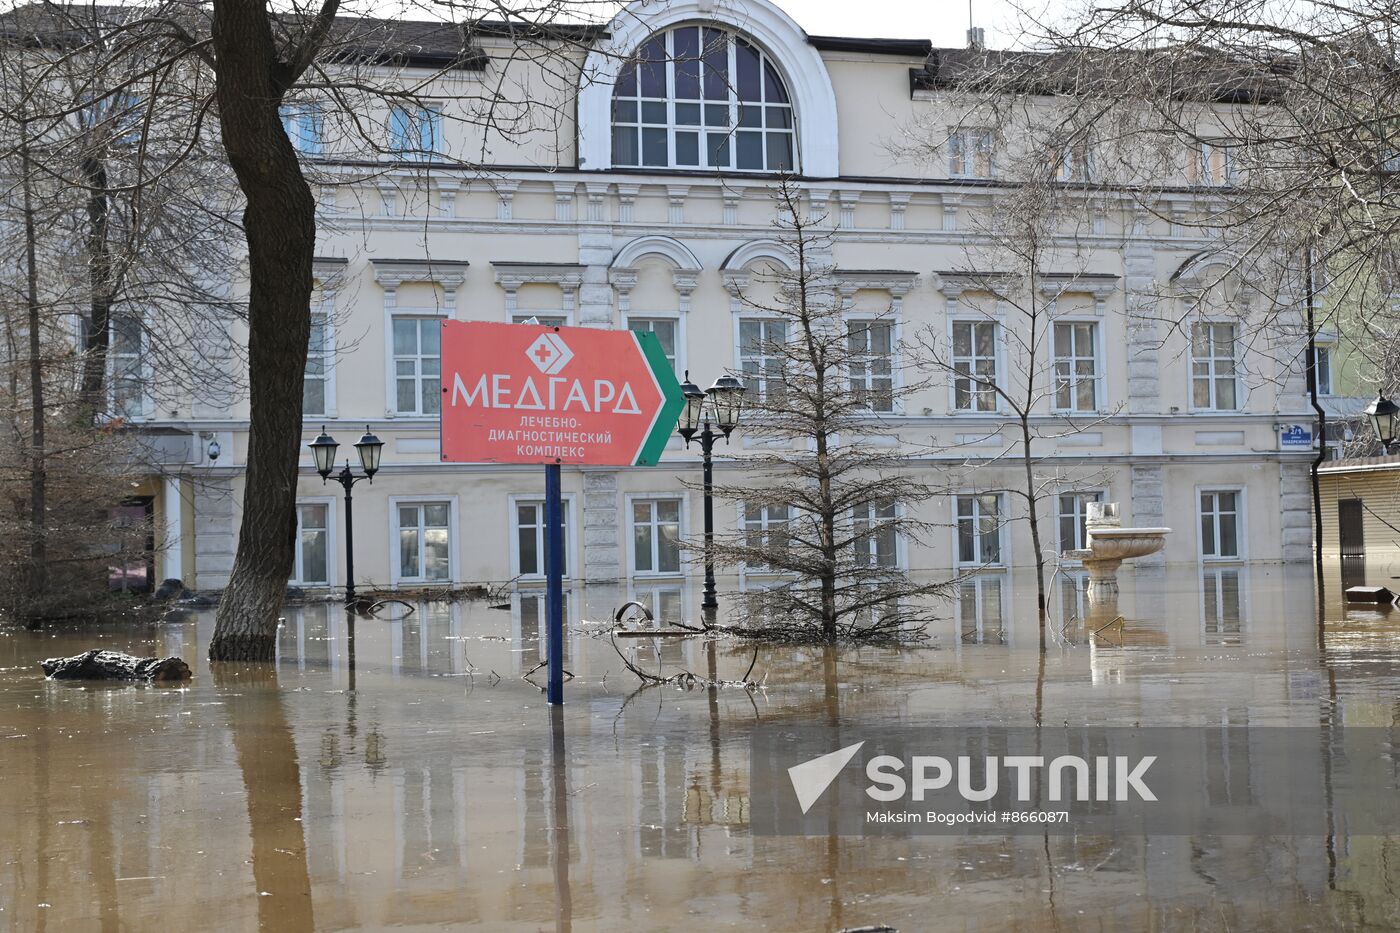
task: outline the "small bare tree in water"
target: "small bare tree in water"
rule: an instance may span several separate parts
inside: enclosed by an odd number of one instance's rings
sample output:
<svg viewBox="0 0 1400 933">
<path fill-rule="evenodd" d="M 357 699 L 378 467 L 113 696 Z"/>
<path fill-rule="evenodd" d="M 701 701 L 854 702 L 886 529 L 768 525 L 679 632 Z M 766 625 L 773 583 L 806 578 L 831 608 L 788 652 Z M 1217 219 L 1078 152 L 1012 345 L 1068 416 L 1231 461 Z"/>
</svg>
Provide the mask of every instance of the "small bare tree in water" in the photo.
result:
<svg viewBox="0 0 1400 933">
<path fill-rule="evenodd" d="M 853 317 L 842 272 L 834 268 L 825 217 L 807 215 L 800 187 L 785 181 L 776 188 L 779 233 L 773 255 L 730 277 L 730 287 L 749 315 L 741 323 L 741 376 L 748 387 L 743 434 L 750 448 L 716 482 L 716 495 L 736 503 L 741 523 L 734 533 L 716 535 L 715 554 L 718 564 L 744 570 L 748 583 L 742 602 L 743 626 L 779 636 L 830 642 L 845 638 L 900 638 L 916 634 L 931 615 L 931 598 L 945 591 L 945 583 L 915 582 L 899 564 L 901 543 L 919 538 L 928 527 L 912 513 L 936 491 L 917 477 L 895 443 L 892 417 L 905 397 L 919 388 L 904 381 L 891 310 Z"/>
</svg>

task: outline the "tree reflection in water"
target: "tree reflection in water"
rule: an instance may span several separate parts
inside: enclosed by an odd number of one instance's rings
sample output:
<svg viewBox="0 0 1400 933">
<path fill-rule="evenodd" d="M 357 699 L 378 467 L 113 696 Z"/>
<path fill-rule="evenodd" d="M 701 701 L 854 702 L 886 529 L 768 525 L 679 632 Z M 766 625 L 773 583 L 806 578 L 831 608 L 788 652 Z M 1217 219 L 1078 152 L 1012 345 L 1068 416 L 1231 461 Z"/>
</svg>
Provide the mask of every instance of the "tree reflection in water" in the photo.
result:
<svg viewBox="0 0 1400 933">
<path fill-rule="evenodd" d="M 224 702 L 246 794 L 251 842 L 251 861 L 258 898 L 258 924 L 260 930 L 311 931 L 315 928 L 303 822 L 301 773 L 295 743 L 278 688 L 277 671 L 274 665 L 228 664 L 211 665 L 214 683 Z"/>
</svg>

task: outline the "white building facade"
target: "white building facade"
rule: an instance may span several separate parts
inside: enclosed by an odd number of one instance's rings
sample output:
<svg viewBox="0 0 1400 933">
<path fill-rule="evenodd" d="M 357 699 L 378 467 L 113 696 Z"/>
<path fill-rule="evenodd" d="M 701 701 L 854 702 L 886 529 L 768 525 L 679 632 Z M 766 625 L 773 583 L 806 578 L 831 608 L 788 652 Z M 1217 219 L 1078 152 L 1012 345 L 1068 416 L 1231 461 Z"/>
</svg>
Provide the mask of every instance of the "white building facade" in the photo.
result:
<svg viewBox="0 0 1400 933">
<path fill-rule="evenodd" d="M 876 370 L 901 378 L 900 342 L 923 332 L 944 334 L 967 365 L 1011 379 L 1006 315 L 970 311 L 976 283 L 966 266 L 975 223 L 1007 189 L 977 139 L 926 163 L 901 155 L 895 142 L 941 107 L 927 42 L 811 37 L 768 0 L 727 7 L 686 0 L 626 10 L 577 62 L 583 75 L 566 127 L 491 144 L 492 170 L 466 169 L 449 156 L 481 143 L 434 106 L 385 114 L 386 149 L 403 142 L 402 159 L 336 153 L 301 111 L 288 121 L 322 184 L 314 335 L 306 385 L 305 441 L 326 427 L 346 452 L 367 426 L 386 442 L 379 476 L 355 488 L 356 585 L 407 588 L 539 579 L 543 571 L 542 468 L 442 463 L 437 450 L 441 320 L 520 321 L 655 331 L 680 372 L 705 385 L 724 372 L 762 372 L 755 350 L 768 324 L 736 299 L 756 264 L 775 261 L 773 180 L 789 173 L 831 232 L 831 260 L 854 319 L 868 308 L 888 309 L 891 328 L 867 335 Z M 1163 217 L 1199 211 L 1213 181 L 1207 169 L 1162 187 L 1160 210 L 1146 213 L 1124 197 L 1104 208 L 1070 246 L 1076 265 L 1046 272 L 1056 307 L 1044 372 L 1065 374 L 1062 391 L 1047 391 L 1036 424 L 1057 439 L 1037 442 L 1049 549 L 1082 547 L 1084 506 L 1097 499 L 1121 502 L 1124 524 L 1173 527 L 1166 551 L 1147 560 L 1179 563 L 1307 559 L 1311 543 L 1306 450 L 1288 450 L 1280 439 L 1284 425 L 1307 420 L 1303 376 L 1257 346 L 1238 315 L 1168 327 L 1163 288 L 1187 295 L 1212 266 L 1209 245 Z M 918 506 L 936 530 L 923 541 L 893 541 L 876 556 L 929 575 L 1028 564 L 1033 554 L 1013 495 L 1021 468 L 1005 453 L 1017 441 L 1005 412 L 939 377 L 890 412 L 873 412 L 909 447 L 910 467 L 949 487 L 949 494 Z M 569 578 L 584 583 L 676 584 L 696 569 L 678 543 L 699 535 L 698 453 L 674 439 L 657 468 L 564 470 Z M 245 489 L 246 401 L 193 398 L 187 406 L 147 411 L 146 429 L 191 438 L 189 463 L 170 464 L 153 494 L 165 537 L 159 572 L 206 591 L 228 583 Z M 308 452 L 302 467 L 295 585 L 337 588 L 346 584 L 341 489 L 316 476 Z M 486 82 L 505 57 L 507 39 L 485 37 L 485 64 L 453 80 Z M 717 502 L 721 529 L 782 521 Z M 724 459 L 717 470 L 741 470 L 746 436 L 741 425 Z M 650 57 L 657 67 L 624 66 L 624 58 Z M 443 154 L 427 161 L 406 150 L 427 148 Z"/>
</svg>

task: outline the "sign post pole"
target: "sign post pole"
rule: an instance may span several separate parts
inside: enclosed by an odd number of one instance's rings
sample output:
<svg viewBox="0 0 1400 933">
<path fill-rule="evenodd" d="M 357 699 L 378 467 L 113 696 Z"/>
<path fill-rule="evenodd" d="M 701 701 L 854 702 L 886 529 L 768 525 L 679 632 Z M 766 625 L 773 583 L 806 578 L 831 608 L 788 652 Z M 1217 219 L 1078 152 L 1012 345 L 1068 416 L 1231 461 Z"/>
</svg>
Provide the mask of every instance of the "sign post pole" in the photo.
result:
<svg viewBox="0 0 1400 933">
<path fill-rule="evenodd" d="M 563 514 L 561 486 L 561 465 L 557 462 L 545 466 L 545 499 L 546 539 L 545 558 L 546 579 L 547 703 L 551 705 L 563 705 L 562 688 L 563 632 L 563 573 L 564 551 Z"/>
</svg>

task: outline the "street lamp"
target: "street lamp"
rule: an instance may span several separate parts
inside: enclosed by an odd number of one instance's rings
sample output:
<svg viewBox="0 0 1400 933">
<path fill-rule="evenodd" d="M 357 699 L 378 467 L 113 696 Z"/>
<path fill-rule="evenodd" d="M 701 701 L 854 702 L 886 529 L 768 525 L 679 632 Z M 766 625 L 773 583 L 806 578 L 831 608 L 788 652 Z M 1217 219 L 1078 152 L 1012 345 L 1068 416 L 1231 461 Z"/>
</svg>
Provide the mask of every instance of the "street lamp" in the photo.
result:
<svg viewBox="0 0 1400 933">
<path fill-rule="evenodd" d="M 687 448 L 698 432 L 703 456 L 703 494 L 705 578 L 702 610 L 712 611 L 718 608 L 713 559 L 713 507 L 712 492 L 713 480 L 712 451 L 715 441 L 722 435 L 727 440 L 738 423 L 742 410 L 745 387 L 741 381 L 730 375 L 721 376 L 708 390 L 702 390 L 689 380 L 688 370 L 682 388 L 685 403 L 678 424 L 678 433 L 685 439 Z M 712 423 L 720 429 L 718 434 L 712 428 Z"/>
<path fill-rule="evenodd" d="M 1384 452 L 1388 454 L 1396 439 L 1397 431 L 1397 420 L 1400 420 L 1400 406 L 1378 393 L 1377 397 L 1364 411 L 1371 423 L 1376 436 L 1384 448 Z"/>
<path fill-rule="evenodd" d="M 355 445 L 364 476 L 354 476 L 347 458 L 344 468 L 335 478 L 345 489 L 346 561 L 347 576 L 346 599 L 348 604 L 355 601 L 355 591 L 353 565 L 353 515 L 352 488 L 355 483 L 365 479 L 371 480 L 379 469 L 383 443 L 378 437 L 371 433 L 367 424 L 365 433 Z M 309 446 L 312 451 L 316 469 L 325 484 L 333 468 L 338 444 L 322 427 L 321 432 Z"/>
</svg>

